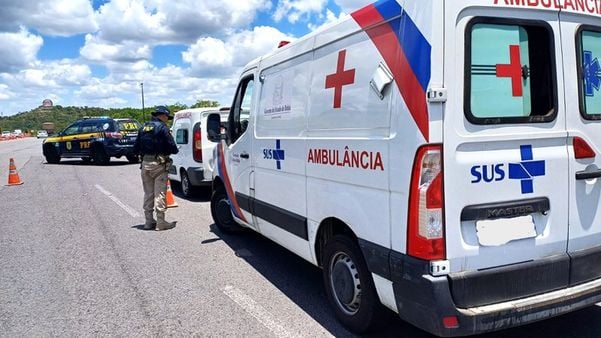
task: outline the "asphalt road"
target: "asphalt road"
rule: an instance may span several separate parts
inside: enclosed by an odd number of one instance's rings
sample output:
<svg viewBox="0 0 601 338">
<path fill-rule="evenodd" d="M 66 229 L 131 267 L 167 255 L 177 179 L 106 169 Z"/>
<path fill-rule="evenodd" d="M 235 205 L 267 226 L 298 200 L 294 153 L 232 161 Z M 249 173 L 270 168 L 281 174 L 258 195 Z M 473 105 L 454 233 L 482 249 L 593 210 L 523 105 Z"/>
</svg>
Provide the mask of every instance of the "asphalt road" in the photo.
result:
<svg viewBox="0 0 601 338">
<path fill-rule="evenodd" d="M 212 224 L 206 191 L 191 200 L 181 198 L 174 184 L 178 208 L 168 210 L 168 219 L 178 220 L 177 228 L 162 232 L 140 230 L 143 219 L 141 207 L 142 191 L 138 166 L 129 164 L 125 159 L 113 159 L 111 165 L 102 167 L 87 165 L 77 160 L 64 160 L 58 165 L 46 164 L 41 153 L 41 140 L 31 138 L 0 143 L 0 172 L 4 185 L 7 180 L 9 159 L 14 157 L 23 186 L 0 186 L 0 337 L 60 336 L 188 336 L 301 337 L 354 336 L 338 323 L 330 310 L 322 287 L 320 270 L 259 235 L 252 233 L 236 236 L 222 235 Z M 491 334 L 483 337 L 601 337 L 601 307 L 597 306 L 523 327 Z M 380 337 L 432 337 L 396 318 L 385 329 L 372 335 Z"/>
</svg>

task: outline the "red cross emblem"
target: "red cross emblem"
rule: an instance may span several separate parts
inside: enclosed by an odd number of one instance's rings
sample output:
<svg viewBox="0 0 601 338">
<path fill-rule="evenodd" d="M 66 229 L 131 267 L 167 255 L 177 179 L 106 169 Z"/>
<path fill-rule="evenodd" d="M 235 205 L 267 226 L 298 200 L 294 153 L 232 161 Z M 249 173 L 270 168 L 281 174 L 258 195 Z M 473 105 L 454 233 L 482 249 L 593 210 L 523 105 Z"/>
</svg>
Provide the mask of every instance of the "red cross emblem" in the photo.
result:
<svg viewBox="0 0 601 338">
<path fill-rule="evenodd" d="M 333 108 L 340 108 L 342 99 L 342 87 L 345 85 L 353 84 L 355 77 L 355 69 L 345 70 L 344 71 L 346 52 L 346 50 L 340 50 L 338 56 L 336 73 L 332 74 L 326 76 L 325 89 L 334 88 L 334 97 Z"/>
<path fill-rule="evenodd" d="M 519 97 L 523 96 L 522 77 L 522 67 L 520 57 L 520 45 L 510 45 L 510 64 L 496 64 L 496 77 L 507 77 L 511 78 L 512 86 L 512 95 L 515 97 Z"/>
</svg>

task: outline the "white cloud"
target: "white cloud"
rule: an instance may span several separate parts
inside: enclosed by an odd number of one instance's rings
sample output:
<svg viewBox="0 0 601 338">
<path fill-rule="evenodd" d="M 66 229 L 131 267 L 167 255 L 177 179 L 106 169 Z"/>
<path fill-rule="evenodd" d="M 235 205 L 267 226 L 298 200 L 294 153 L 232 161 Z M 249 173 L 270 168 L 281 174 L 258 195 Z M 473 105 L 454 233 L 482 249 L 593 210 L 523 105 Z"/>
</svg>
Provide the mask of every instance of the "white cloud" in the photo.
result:
<svg viewBox="0 0 601 338">
<path fill-rule="evenodd" d="M 101 40 L 96 36 L 89 34 L 85 36 L 85 44 L 80 51 L 81 56 L 88 60 L 103 64 L 107 64 L 111 62 L 115 62 L 134 63 L 143 60 L 147 60 L 151 58 L 152 54 L 150 46 L 146 44 L 136 41 L 128 40 L 121 43 L 111 43 Z"/>
<path fill-rule="evenodd" d="M 295 23 L 303 18 L 308 19 L 311 14 L 320 14 L 327 4 L 328 0 L 280 0 L 276 9 L 273 15 L 274 21 L 281 21 L 284 17 L 291 23 Z"/>
<path fill-rule="evenodd" d="M 324 21 L 321 25 L 317 25 L 310 23 L 308 24 L 308 28 L 313 31 L 329 25 L 339 21 L 349 16 L 348 15 L 347 13 L 341 12 L 339 16 L 336 16 L 332 11 L 328 9 L 326 12 L 326 16 L 325 23 Z"/>
<path fill-rule="evenodd" d="M 3 82 L 13 88 L 23 88 L 23 91 L 32 90 L 36 90 L 35 87 L 44 88 L 58 88 L 84 85 L 88 82 L 91 76 L 91 69 L 86 65 L 75 62 L 71 60 L 66 59 L 64 60 L 42 63 L 37 61 L 29 68 L 25 69 L 13 74 L 5 74 L 2 78 Z"/>
<path fill-rule="evenodd" d="M 271 4 L 270 0 L 222 1 L 206 1 L 184 0 L 177 1 L 159 0 L 114 0 L 103 5 L 98 11 L 98 20 L 100 27 L 99 36 L 102 40 L 110 42 L 121 42 L 127 40 L 143 41 L 156 44 L 177 43 L 191 43 L 200 37 L 212 35 L 223 36 L 230 32 L 250 25 L 259 11 L 270 9 Z"/>
<path fill-rule="evenodd" d="M 263 26 L 259 26 L 250 31 L 243 31 L 235 34 L 229 37 L 225 40 L 221 40 L 213 38 L 201 38 L 186 51 L 183 54 L 183 60 L 191 65 L 192 74 L 196 76 L 201 76 L 221 74 L 225 77 L 231 75 L 237 76 L 236 71 L 250 61 L 258 57 L 276 49 L 279 42 L 283 40 L 293 41 L 294 38 L 286 35 L 273 27 Z"/>
<path fill-rule="evenodd" d="M 30 33 L 23 28 L 17 33 L 0 33 L 0 61 L 0 72 L 13 72 L 28 66 L 36 60 L 36 55 L 43 43 L 42 37 Z"/>
<path fill-rule="evenodd" d="M 373 2 L 372 0 L 334 0 L 335 3 L 340 7 L 342 12 L 349 14 L 350 14 L 357 10 L 362 8 L 367 5 Z"/>
<path fill-rule="evenodd" d="M 36 30 L 43 34 L 57 36 L 68 36 L 95 31 L 97 27 L 91 2 L 87 0 L 21 0 L 17 1 L 3 0 L 0 3 L 0 31 L 17 31 L 20 26 L 26 26 Z"/>
<path fill-rule="evenodd" d="M 0 101 L 7 100 L 8 100 L 14 97 L 15 95 L 15 93 L 11 91 L 9 86 L 5 84 L 0 83 Z"/>
</svg>

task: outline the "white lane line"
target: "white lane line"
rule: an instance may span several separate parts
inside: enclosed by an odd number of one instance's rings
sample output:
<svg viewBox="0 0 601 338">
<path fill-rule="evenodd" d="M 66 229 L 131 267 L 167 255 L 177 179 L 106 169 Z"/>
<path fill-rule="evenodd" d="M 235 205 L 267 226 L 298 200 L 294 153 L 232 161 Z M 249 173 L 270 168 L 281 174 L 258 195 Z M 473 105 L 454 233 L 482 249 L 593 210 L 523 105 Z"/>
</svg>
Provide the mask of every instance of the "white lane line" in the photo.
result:
<svg viewBox="0 0 601 338">
<path fill-rule="evenodd" d="M 140 217 L 140 214 L 135 210 L 122 202 L 116 197 L 113 194 L 106 190 L 101 186 L 96 184 L 95 186 L 98 190 L 104 194 L 112 200 L 124 210 L 133 217 L 135 218 Z"/>
<path fill-rule="evenodd" d="M 297 337 L 296 335 L 290 332 L 277 322 L 273 315 L 265 309 L 250 297 L 242 292 L 242 291 L 230 285 L 227 285 L 222 289 L 223 293 L 231 299 L 257 320 L 271 331 L 278 337 Z"/>
</svg>

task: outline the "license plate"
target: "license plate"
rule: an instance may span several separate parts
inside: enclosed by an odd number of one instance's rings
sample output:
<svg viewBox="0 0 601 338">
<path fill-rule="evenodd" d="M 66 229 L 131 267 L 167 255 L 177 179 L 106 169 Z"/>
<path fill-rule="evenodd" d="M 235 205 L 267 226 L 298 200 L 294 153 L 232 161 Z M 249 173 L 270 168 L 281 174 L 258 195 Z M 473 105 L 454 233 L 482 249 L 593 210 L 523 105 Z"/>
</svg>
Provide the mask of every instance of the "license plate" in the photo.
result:
<svg viewBox="0 0 601 338">
<path fill-rule="evenodd" d="M 484 220 L 476 221 L 476 227 L 479 244 L 483 246 L 498 246 L 503 245 L 511 241 L 516 240 L 536 237 L 537 235 L 533 218 L 531 215 L 525 216 L 492 220 Z"/>
</svg>

